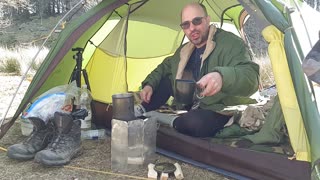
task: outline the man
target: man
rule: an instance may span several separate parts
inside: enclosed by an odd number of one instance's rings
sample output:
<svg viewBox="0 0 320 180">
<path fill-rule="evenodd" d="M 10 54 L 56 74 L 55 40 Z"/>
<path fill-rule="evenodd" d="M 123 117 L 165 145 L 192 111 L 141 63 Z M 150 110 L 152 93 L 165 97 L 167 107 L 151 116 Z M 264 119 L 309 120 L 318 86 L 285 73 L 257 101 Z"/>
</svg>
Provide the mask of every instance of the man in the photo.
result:
<svg viewBox="0 0 320 180">
<path fill-rule="evenodd" d="M 217 131 L 221 130 L 228 121 L 232 115 L 223 111 L 226 106 L 238 105 L 248 102 L 248 96 L 252 95 L 258 89 L 259 70 L 259 66 L 252 62 L 246 46 L 242 40 L 233 34 L 217 28 L 213 25 L 210 25 L 210 19 L 204 6 L 198 3 L 190 3 L 185 6 L 181 13 L 181 27 L 190 41 L 178 48 L 173 56 L 167 58 L 154 70 L 150 73 L 142 83 L 143 88 L 140 93 L 142 104 L 135 107 L 135 112 L 139 115 L 152 116 L 162 123 L 170 125 L 180 132 L 191 136 L 202 137 L 213 136 Z M 152 111 L 166 103 L 169 97 L 175 93 L 175 79 L 191 79 L 195 80 L 198 87 L 203 90 L 200 94 L 203 98 L 199 98 L 190 111 L 180 116 L 170 116 Z"/>
</svg>

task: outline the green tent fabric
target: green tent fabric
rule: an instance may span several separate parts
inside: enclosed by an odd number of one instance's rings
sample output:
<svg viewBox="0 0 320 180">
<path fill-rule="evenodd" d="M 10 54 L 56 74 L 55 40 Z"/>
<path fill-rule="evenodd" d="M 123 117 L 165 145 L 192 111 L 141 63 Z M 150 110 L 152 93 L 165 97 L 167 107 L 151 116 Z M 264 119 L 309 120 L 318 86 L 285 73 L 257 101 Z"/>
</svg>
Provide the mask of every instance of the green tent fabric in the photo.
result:
<svg viewBox="0 0 320 180">
<path fill-rule="evenodd" d="M 278 94 L 275 98 L 274 96 L 273 104 L 271 109 L 268 113 L 265 119 L 265 123 L 264 124 L 260 130 L 250 131 L 246 129 L 239 126 L 239 124 L 235 123 L 230 126 L 226 127 L 219 132 L 215 135 L 215 138 L 238 138 L 250 140 L 254 144 L 278 144 L 282 142 L 284 137 L 284 132 L 280 130 L 284 127 L 285 123 L 284 118 L 279 99 Z"/>
<path fill-rule="evenodd" d="M 73 23 L 69 24 L 59 36 L 58 40 L 52 48 L 44 61 L 39 68 L 30 85 L 27 90 L 24 98 L 20 104 L 15 114 L 12 119 L 16 119 L 22 111 L 26 106 L 33 99 L 47 90 L 51 88 L 68 82 L 71 74 L 75 65 L 75 61 L 72 56 L 74 54 L 71 50 L 72 47 L 84 47 L 88 43 L 87 41 L 102 25 L 108 18 L 114 8 L 118 7 L 128 1 L 120 0 L 115 2 L 111 1 L 104 1 L 105 6 L 96 6 L 94 11 L 90 11 L 81 18 L 76 19 Z M 103 13 L 102 16 L 98 22 L 93 21 L 89 19 L 95 15 L 97 11 Z M 74 37 L 77 39 L 70 39 L 70 36 L 76 33 L 78 34 L 83 33 L 82 38 Z M 82 30 L 82 26 L 91 26 L 87 31 Z M 67 59 L 60 62 L 61 58 Z M 62 69 L 55 68 L 59 65 Z M 103 8 L 107 6 L 110 8 Z"/>
<path fill-rule="evenodd" d="M 256 144 L 272 143 L 277 144 L 283 141 L 283 132 L 281 132 L 281 128 L 282 128 L 285 122 L 280 103 L 278 96 L 276 96 L 274 100 L 274 103 L 271 109 L 266 118 L 265 123 L 260 130 L 256 133 L 252 135 L 247 135 L 242 138 L 247 139 Z"/>
<path fill-rule="evenodd" d="M 269 1 L 260 0 L 255 2 L 265 15 L 268 20 L 284 33 L 285 48 L 290 70 L 293 81 L 294 86 L 297 93 L 297 97 L 306 129 L 306 131 L 311 145 L 311 154 L 312 162 L 314 162 L 320 158 L 320 149 L 317 137 L 320 137 L 320 132 L 317 128 L 320 126 L 319 115 L 315 102 L 310 98 L 313 96 L 309 90 L 307 82 L 301 67 L 301 61 L 302 63 L 301 54 L 301 49 L 299 45 L 293 35 L 294 31 L 291 24 L 277 8 Z M 271 18 L 275 16 L 279 18 Z"/>
<path fill-rule="evenodd" d="M 220 131 L 213 137 L 218 138 L 238 138 L 249 134 L 253 134 L 257 132 L 258 131 L 249 131 L 244 128 L 240 127 L 240 125 L 236 123 L 233 124 L 229 126 L 224 128 Z"/>
<path fill-rule="evenodd" d="M 320 150 L 317 140 L 319 136 L 318 131 L 320 118 L 315 104 L 312 100 L 300 63 L 303 54 L 299 53 L 299 44 L 293 37 L 291 25 L 279 9 L 283 9 L 283 4 L 275 3 L 265 0 L 199 0 L 186 0 L 182 1 L 172 0 L 103 0 L 101 3 L 79 18 L 66 26 L 47 56 L 30 85 L 13 118 L 1 125 L 0 139 L 15 121 L 26 106 L 30 103 L 39 95 L 53 87 L 68 83 L 75 64 L 72 48 L 77 47 L 84 47 L 84 60 L 82 66 L 88 71 L 90 82 L 92 82 L 92 92 L 94 100 L 103 108 L 95 112 L 98 118 L 102 113 L 102 120 L 111 101 L 111 95 L 115 93 L 133 91 L 138 90 L 140 81 L 167 56 L 173 53 L 178 46 L 184 42 L 184 35 L 179 26 L 180 22 L 179 10 L 186 4 L 190 2 L 199 2 L 206 6 L 213 22 L 219 23 L 223 27 L 225 23 L 233 23 L 240 33 L 247 12 L 257 20 L 261 19 L 258 24 L 261 30 L 271 23 L 285 34 L 286 53 L 290 63 L 290 69 L 306 129 L 311 146 L 313 163 L 319 158 Z M 310 174 L 310 161 L 289 160 L 285 157 L 269 154 L 211 144 L 195 138 L 186 137 L 171 130 L 159 130 L 159 146 L 206 163 L 247 176 L 254 179 L 302 179 Z M 175 142 L 164 141 L 166 137 L 171 139 Z M 201 149 L 200 157 L 196 152 Z M 249 161 L 253 157 L 257 162 Z"/>
<path fill-rule="evenodd" d="M 57 42 L 47 56 L 44 62 L 40 67 L 25 95 L 25 97 L 18 108 L 17 112 L 12 119 L 15 120 L 26 106 L 29 103 L 36 97 L 52 87 L 67 83 L 70 77 L 69 75 L 73 70 L 75 63 L 72 57 L 74 52 L 70 51 L 72 47 L 88 47 L 88 49 L 93 46 L 88 40 L 96 34 L 96 33 L 109 18 L 114 19 L 121 17 L 125 17 L 129 10 L 128 8 L 131 8 L 130 12 L 135 12 L 137 7 L 138 8 L 148 1 L 139 1 L 135 0 L 131 1 L 126 0 L 112 1 L 108 1 L 104 0 L 101 4 L 90 11 L 83 16 L 67 26 L 63 32 L 59 37 Z M 234 19 L 227 15 L 229 11 L 233 12 L 232 16 L 239 14 L 243 11 L 243 8 L 239 8 L 240 4 L 237 0 L 227 1 L 219 0 L 221 1 L 204 1 L 203 4 L 209 7 L 208 12 L 214 22 L 221 22 L 221 15 L 224 14 L 225 21 L 235 22 L 235 24 L 239 24 L 239 19 Z M 162 10 L 157 7 L 145 8 L 148 9 L 152 9 L 152 11 L 146 10 L 147 16 L 151 18 L 154 16 L 158 19 L 169 19 L 171 22 L 165 25 L 177 31 L 177 37 L 176 42 L 181 42 L 176 44 L 171 50 L 171 54 L 177 46 L 181 43 L 182 38 L 180 29 L 178 25 L 180 20 L 178 16 L 167 13 L 170 12 L 177 12 L 177 9 L 181 9 L 186 4 L 193 1 L 189 0 L 188 1 L 178 2 L 173 2 L 166 13 L 162 13 Z M 84 52 L 84 56 L 90 56 L 89 50 Z M 89 58 L 85 59 L 83 66 L 87 65 Z M 148 49 L 153 50 L 151 46 L 148 46 L 144 51 L 146 53 Z M 126 50 L 126 55 L 130 56 L 130 50 Z M 167 0 L 161 3 L 171 3 L 171 1 Z M 141 17 L 139 14 L 144 12 L 142 11 L 135 16 Z M 139 47 L 134 44 L 130 47 Z M 161 22 L 156 21 L 155 23 L 161 24 Z M 146 21 L 150 22 L 148 19 L 144 18 Z M 11 126 L 13 122 L 11 121 L 9 126 Z M 128 45 L 123 42 L 122 45 Z M 122 86 L 128 86 L 126 83 Z M 149 1 L 153 3 L 157 1 Z M 97 17 L 100 20 L 96 21 Z M 127 81 L 125 78 L 123 82 Z M 125 89 L 130 91 L 132 89 Z M 109 97 L 109 104 L 111 101 Z M 98 11 L 98 17 L 96 14 Z M 103 47 L 103 41 L 101 43 Z M 164 54 L 160 54 L 159 57 Z M 152 16 L 148 14 L 153 14 Z M 140 42 L 136 40 L 135 42 Z"/>
</svg>

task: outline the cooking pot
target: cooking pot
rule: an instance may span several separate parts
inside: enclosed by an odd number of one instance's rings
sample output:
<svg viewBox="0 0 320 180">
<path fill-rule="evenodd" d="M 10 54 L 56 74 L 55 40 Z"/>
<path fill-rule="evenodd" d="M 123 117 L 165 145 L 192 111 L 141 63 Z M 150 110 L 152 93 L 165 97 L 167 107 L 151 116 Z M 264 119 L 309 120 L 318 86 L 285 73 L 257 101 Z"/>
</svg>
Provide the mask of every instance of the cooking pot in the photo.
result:
<svg viewBox="0 0 320 180">
<path fill-rule="evenodd" d="M 135 120 L 136 118 L 134 114 L 134 98 L 132 93 L 122 93 L 120 94 L 116 94 L 112 95 L 113 114 L 113 119 L 128 121 Z"/>
</svg>

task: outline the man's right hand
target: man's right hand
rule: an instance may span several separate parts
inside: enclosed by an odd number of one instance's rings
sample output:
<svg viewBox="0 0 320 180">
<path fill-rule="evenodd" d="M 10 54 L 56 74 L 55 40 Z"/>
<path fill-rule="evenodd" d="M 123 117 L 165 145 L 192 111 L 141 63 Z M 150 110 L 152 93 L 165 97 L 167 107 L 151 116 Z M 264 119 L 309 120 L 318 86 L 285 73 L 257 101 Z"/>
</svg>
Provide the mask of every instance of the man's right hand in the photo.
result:
<svg viewBox="0 0 320 180">
<path fill-rule="evenodd" d="M 153 90 L 151 86 L 150 85 L 146 85 L 141 91 L 140 93 L 140 97 L 143 102 L 149 103 L 151 99 L 152 93 L 153 95 Z"/>
</svg>

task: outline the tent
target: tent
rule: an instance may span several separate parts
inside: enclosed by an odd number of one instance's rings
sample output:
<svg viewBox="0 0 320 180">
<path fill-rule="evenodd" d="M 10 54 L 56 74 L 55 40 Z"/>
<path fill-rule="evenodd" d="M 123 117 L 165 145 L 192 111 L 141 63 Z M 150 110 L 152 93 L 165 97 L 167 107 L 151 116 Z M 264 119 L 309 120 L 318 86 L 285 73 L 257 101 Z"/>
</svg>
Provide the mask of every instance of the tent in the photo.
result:
<svg viewBox="0 0 320 180">
<path fill-rule="evenodd" d="M 0 138 L 4 135 L 27 105 L 39 95 L 53 87 L 68 83 L 76 63 L 73 59 L 74 52 L 72 48 L 79 47 L 84 48 L 82 65 L 87 71 L 93 98 L 96 119 L 111 119 L 105 108 L 112 102 L 111 95 L 117 93 L 139 90 L 140 82 L 167 56 L 173 54 L 176 48 L 183 43 L 184 35 L 178 24 L 180 24 L 180 9 L 191 0 L 105 0 L 76 20 L 66 26 L 62 32 L 34 77 L 20 105 L 13 118 L 3 123 L 1 127 Z M 290 0 L 199 0 L 206 6 L 211 19 L 215 22 L 219 22 L 220 26 L 226 23 L 233 23 L 240 33 L 243 32 L 243 26 L 248 14 L 254 18 L 264 37 L 269 43 L 268 52 L 271 60 L 281 105 L 290 138 L 290 142 L 296 157 L 291 159 L 285 156 L 209 143 L 203 140 L 185 136 L 167 128 L 162 128 L 158 131 L 157 146 L 165 151 L 174 153 L 192 160 L 239 175 L 243 178 L 264 179 L 310 179 L 312 171 L 319 178 L 320 149 L 319 138 L 320 119 L 314 96 L 310 88 L 310 83 L 305 77 L 301 67 L 301 63 L 305 53 L 300 45 L 301 41 L 293 23 L 293 14 L 306 4 L 300 1 Z"/>
</svg>

